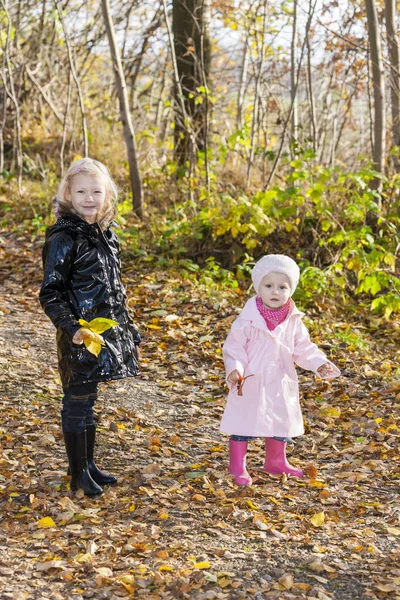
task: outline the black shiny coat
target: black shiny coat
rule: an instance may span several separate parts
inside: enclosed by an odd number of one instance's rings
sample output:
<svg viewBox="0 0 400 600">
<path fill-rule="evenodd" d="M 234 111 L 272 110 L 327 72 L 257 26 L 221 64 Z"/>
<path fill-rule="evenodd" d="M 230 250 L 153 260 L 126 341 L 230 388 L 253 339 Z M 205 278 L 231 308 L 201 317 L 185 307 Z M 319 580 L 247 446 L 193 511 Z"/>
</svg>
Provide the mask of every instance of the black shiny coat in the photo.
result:
<svg viewBox="0 0 400 600">
<path fill-rule="evenodd" d="M 104 381 L 139 375 L 136 346 L 140 344 L 141 338 L 128 313 L 126 302 L 126 294 L 121 278 L 118 237 L 110 227 L 103 232 L 97 223 L 92 225 L 75 215 L 69 214 L 60 217 L 55 225 L 48 228 L 43 249 L 44 277 L 39 296 L 42 307 L 57 329 L 57 344 L 60 376 L 64 388 L 83 383 Z M 81 326 L 77 321 L 81 318 L 89 321 L 98 317 L 113 319 L 120 324 L 102 333 L 105 343 L 98 357 L 88 352 L 84 345 L 77 345 L 72 342 L 72 337 Z"/>
</svg>

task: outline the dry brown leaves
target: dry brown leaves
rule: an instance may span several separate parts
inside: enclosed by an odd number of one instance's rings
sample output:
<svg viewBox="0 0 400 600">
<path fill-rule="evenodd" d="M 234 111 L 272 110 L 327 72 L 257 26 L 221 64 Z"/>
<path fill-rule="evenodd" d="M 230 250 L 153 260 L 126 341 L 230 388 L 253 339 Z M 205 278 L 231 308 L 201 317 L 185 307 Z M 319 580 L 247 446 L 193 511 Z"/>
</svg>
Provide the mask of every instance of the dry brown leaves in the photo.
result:
<svg viewBox="0 0 400 600">
<path fill-rule="evenodd" d="M 253 441 L 248 462 L 253 479 L 252 488 L 238 488 L 227 473 L 227 440 L 217 432 L 225 395 L 221 344 L 243 298 L 233 293 L 209 297 L 176 272 L 146 273 L 140 278 L 125 271 L 131 306 L 145 338 L 142 381 L 118 382 L 104 386 L 97 410 L 99 417 L 99 463 L 119 476 L 120 483 L 95 502 L 70 492 L 59 422 L 60 396 L 52 327 L 38 309 L 34 278 L 28 283 L 16 269 L 7 285 L 1 310 L 0 489 L 0 579 L 1 597 L 22 600 L 33 598 L 113 598 L 179 599 L 316 598 L 323 599 L 400 598 L 399 541 L 400 537 L 398 423 L 398 337 L 379 345 L 371 332 L 371 348 L 368 352 L 338 347 L 332 357 L 344 370 L 344 378 L 328 383 L 300 373 L 306 432 L 288 451 L 293 464 L 305 466 L 306 476 L 302 481 L 263 473 L 263 440 Z M 335 324 L 328 316 L 313 338 L 320 344 Z"/>
</svg>

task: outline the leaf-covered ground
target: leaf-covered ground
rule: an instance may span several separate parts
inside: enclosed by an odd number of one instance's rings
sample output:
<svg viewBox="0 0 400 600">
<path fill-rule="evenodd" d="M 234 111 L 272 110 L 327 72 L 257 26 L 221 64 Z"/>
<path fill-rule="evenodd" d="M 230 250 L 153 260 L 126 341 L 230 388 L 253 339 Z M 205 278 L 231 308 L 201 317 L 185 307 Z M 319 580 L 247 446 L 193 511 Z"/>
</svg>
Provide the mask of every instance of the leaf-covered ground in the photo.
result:
<svg viewBox="0 0 400 600">
<path fill-rule="evenodd" d="M 53 327 L 40 310 L 37 297 L 40 275 L 39 240 L 31 241 L 3 232 L 0 266 L 1 285 L 0 330 L 0 597 L 14 600 L 83 598 L 214 599 L 308 598 L 354 600 L 361 598 L 400 598 L 400 521 L 399 406 L 399 325 L 353 315 L 350 330 L 347 315 L 338 315 L 325 303 L 309 322 L 313 337 L 343 369 L 343 377 L 328 384 L 302 371 L 300 376 L 306 433 L 288 450 L 293 464 L 307 466 L 308 475 L 302 481 L 263 473 L 263 440 L 252 443 L 248 462 L 254 486 L 239 489 L 227 473 L 227 440 L 218 430 L 225 394 L 220 348 L 232 320 L 245 301 L 243 296 L 234 292 L 209 295 L 175 271 L 154 272 L 140 265 L 141 276 L 126 263 L 125 277 L 132 307 L 146 340 L 142 379 L 103 384 L 97 410 L 99 421 L 99 463 L 119 477 L 120 484 L 95 501 L 70 493 L 59 421 L 60 397 Z"/>
</svg>

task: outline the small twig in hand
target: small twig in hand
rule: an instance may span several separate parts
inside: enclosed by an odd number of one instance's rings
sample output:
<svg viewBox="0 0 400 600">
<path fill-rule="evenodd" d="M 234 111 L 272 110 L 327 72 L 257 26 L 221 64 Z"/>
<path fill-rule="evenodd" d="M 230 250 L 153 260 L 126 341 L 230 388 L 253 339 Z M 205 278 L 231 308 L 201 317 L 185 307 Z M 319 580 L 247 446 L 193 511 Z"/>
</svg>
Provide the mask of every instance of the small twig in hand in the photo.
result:
<svg viewBox="0 0 400 600">
<path fill-rule="evenodd" d="M 253 376 L 253 374 L 252 374 L 245 377 L 239 376 L 239 379 L 237 383 L 237 390 L 238 396 L 242 396 L 243 394 L 242 390 L 243 388 L 244 383 L 246 379 Z"/>
</svg>

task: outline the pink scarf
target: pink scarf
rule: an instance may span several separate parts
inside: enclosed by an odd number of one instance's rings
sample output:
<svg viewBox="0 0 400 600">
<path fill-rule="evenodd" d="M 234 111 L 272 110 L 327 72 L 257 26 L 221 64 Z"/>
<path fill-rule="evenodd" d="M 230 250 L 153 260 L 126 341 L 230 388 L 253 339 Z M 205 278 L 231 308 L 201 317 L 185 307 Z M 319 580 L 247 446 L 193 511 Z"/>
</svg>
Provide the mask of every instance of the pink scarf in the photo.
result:
<svg viewBox="0 0 400 600">
<path fill-rule="evenodd" d="M 276 327 L 286 319 L 290 309 L 291 302 L 290 298 L 283 306 L 277 309 L 270 309 L 263 305 L 261 298 L 257 296 L 256 301 L 257 307 L 261 315 L 264 319 L 269 330 L 273 331 Z"/>
</svg>

